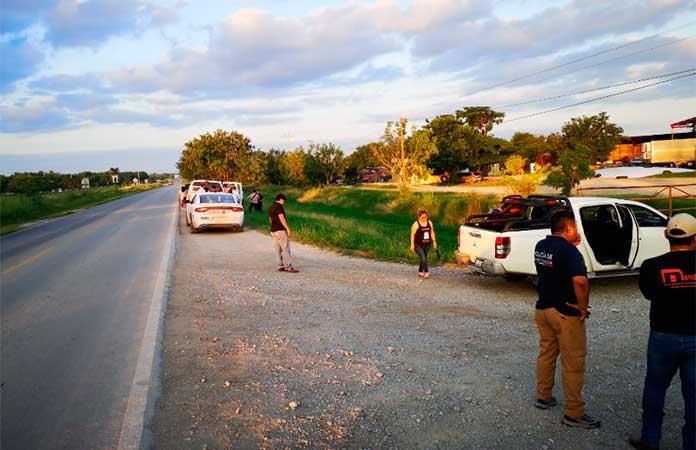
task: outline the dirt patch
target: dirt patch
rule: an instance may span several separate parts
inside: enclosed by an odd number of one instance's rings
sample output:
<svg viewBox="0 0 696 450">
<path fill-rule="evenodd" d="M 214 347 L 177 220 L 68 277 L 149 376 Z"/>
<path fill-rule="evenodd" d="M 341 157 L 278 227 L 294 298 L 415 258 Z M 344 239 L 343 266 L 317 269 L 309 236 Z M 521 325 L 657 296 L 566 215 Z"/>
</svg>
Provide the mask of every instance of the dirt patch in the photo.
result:
<svg viewBox="0 0 696 450">
<path fill-rule="evenodd" d="M 537 335 L 533 320 L 535 292 L 531 284 L 470 275 L 455 267 L 435 267 L 432 280 L 418 280 L 416 266 L 369 261 L 294 244 L 299 274 L 277 273 L 270 238 L 257 232 L 189 234 L 184 226 L 180 238 L 171 299 L 166 315 L 162 376 L 163 396 L 158 404 L 154 427 L 157 449 L 329 448 L 370 449 L 625 449 L 625 436 L 638 429 L 648 327 L 648 303 L 641 298 L 634 279 L 600 280 L 592 283 L 593 314 L 588 325 L 589 350 L 584 393 L 588 412 L 604 420 L 602 429 L 591 431 L 569 429 L 561 426 L 562 406 L 546 412 L 533 408 Z M 676 379 L 667 397 L 663 448 L 679 448 L 683 408 Z M 562 403 L 560 379 L 555 394 Z"/>
</svg>

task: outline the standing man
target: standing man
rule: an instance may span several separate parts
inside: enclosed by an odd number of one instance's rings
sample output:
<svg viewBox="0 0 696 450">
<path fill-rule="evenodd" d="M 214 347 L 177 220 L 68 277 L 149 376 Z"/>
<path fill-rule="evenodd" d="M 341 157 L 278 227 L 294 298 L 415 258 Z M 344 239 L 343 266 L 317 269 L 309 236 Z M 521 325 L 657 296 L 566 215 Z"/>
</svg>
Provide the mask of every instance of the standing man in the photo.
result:
<svg viewBox="0 0 696 450">
<path fill-rule="evenodd" d="M 286 219 L 283 206 L 287 198 L 281 192 L 275 196 L 275 201 L 269 209 L 269 218 L 271 225 L 271 235 L 274 241 L 274 246 L 276 251 L 278 266 L 278 271 L 297 273 L 299 271 L 293 267 L 293 260 L 290 249 L 290 238 L 291 232 Z"/>
<path fill-rule="evenodd" d="M 588 309 L 590 288 L 583 257 L 575 246 L 581 242 L 572 211 L 559 211 L 551 217 L 551 234 L 537 243 L 534 254 L 536 270 L 539 278 L 538 285 L 539 298 L 536 305 L 535 318 L 540 337 L 540 349 L 537 361 L 537 377 L 536 408 L 547 409 L 556 405 L 556 399 L 552 396 L 557 358 L 560 352 L 561 359 L 564 400 L 564 416 L 561 423 L 568 426 L 589 429 L 600 428 L 601 422 L 585 414 L 585 407 L 582 395 L 586 350 L 586 339 L 585 320 L 589 314 Z"/>
<path fill-rule="evenodd" d="M 683 213 L 672 216 L 664 232 L 671 248 L 668 253 L 643 261 L 640 272 L 639 285 L 642 293 L 650 302 L 650 331 L 647 353 L 647 368 L 642 403 L 642 427 L 640 439 L 629 437 L 629 443 L 635 448 L 641 450 L 658 449 L 661 435 L 665 394 L 674 375 L 679 371 L 685 413 L 685 423 L 682 429 L 683 450 L 696 450 L 696 246 L 696 217 Z"/>
</svg>

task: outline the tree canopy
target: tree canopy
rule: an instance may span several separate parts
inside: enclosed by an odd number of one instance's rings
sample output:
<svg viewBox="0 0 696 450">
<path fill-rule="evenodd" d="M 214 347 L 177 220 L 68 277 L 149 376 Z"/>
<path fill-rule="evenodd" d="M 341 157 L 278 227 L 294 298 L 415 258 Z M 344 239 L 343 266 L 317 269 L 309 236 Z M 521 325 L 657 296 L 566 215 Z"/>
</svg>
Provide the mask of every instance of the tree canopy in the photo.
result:
<svg viewBox="0 0 696 450">
<path fill-rule="evenodd" d="M 571 148 L 575 149 L 583 145 L 589 152 L 590 163 L 600 162 L 605 161 L 612 150 L 621 140 L 624 129 L 609 121 L 609 117 L 604 111 L 597 115 L 573 118 L 562 127 L 562 133 Z"/>
</svg>

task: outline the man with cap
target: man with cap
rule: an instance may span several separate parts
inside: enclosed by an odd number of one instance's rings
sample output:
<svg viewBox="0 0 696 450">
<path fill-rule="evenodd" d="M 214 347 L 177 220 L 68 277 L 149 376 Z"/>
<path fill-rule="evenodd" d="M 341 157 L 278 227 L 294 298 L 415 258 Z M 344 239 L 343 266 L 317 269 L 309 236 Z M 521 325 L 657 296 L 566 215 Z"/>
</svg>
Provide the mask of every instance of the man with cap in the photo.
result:
<svg viewBox="0 0 696 450">
<path fill-rule="evenodd" d="M 650 331 L 647 353 L 647 368 L 642 403 L 642 426 L 640 438 L 631 437 L 628 442 L 638 450 L 659 449 L 664 411 L 665 394 L 675 374 L 679 370 L 685 413 L 685 423 L 682 429 L 683 450 L 696 450 L 696 239 L 696 218 L 688 214 L 677 214 L 669 220 L 665 232 L 671 250 L 667 253 L 644 261 L 641 268 L 639 281 L 641 292 L 650 302 Z"/>
</svg>

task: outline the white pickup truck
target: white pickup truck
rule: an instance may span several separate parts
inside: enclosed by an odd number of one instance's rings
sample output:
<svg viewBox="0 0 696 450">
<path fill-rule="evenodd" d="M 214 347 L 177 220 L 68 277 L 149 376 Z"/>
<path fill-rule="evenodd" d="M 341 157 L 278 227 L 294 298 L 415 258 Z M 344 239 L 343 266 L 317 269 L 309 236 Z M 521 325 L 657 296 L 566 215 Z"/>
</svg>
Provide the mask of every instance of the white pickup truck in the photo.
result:
<svg viewBox="0 0 696 450">
<path fill-rule="evenodd" d="M 573 211 L 581 238 L 578 248 L 584 258 L 589 277 L 599 277 L 637 274 L 643 261 L 669 251 L 669 245 L 663 234 L 668 218 L 657 210 L 639 202 L 610 198 L 568 197 L 532 195 L 526 198 L 519 196 L 505 197 L 502 208 L 495 214 L 481 214 L 468 217 L 458 232 L 458 250 L 454 253 L 458 264 L 465 264 L 479 272 L 513 279 L 536 274 L 533 255 L 536 243 L 550 233 L 550 217 L 560 209 Z"/>
</svg>

